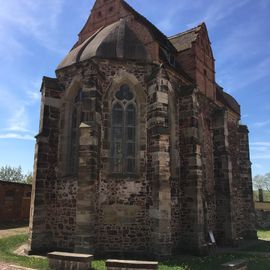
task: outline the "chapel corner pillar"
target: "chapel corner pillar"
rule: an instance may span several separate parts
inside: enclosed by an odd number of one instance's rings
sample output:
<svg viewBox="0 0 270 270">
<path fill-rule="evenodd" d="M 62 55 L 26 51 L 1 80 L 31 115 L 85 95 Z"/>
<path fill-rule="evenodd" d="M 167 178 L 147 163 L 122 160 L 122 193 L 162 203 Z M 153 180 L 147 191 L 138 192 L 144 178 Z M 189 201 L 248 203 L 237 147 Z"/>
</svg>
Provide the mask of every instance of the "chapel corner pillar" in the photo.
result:
<svg viewBox="0 0 270 270">
<path fill-rule="evenodd" d="M 201 148 L 202 138 L 200 138 L 199 125 L 199 107 L 197 94 L 198 90 L 192 85 L 180 89 L 179 96 L 179 104 L 178 108 L 179 120 L 179 133 L 180 155 L 180 165 L 181 213 L 181 241 L 179 245 L 182 250 L 186 250 L 195 254 L 200 254 L 204 252 L 205 239 L 204 234 L 203 200 L 202 179 L 202 157 Z"/>
<path fill-rule="evenodd" d="M 242 193 L 244 196 L 242 203 L 245 203 L 244 221 L 243 228 L 243 237 L 247 239 L 257 239 L 257 231 L 255 225 L 256 221 L 255 220 L 255 210 L 253 197 L 252 176 L 250 156 L 249 145 L 249 131 L 247 126 L 243 125 L 239 125 L 238 131 L 239 139 L 239 155 L 240 177 L 243 189 Z"/>
<path fill-rule="evenodd" d="M 32 189 L 30 210 L 29 229 L 29 245 L 27 249 L 27 254 L 38 254 L 46 252 L 52 248 L 53 243 L 52 234 L 46 223 L 48 215 L 48 209 L 50 209 L 50 201 L 47 196 L 48 186 L 52 181 L 57 182 L 58 148 L 58 141 L 60 117 L 61 97 L 62 91 L 56 80 L 45 77 L 43 78 L 40 114 L 40 122 L 39 133 L 36 137 L 34 164 Z M 54 85 L 48 84 L 45 82 L 48 81 L 54 80 Z"/>
<path fill-rule="evenodd" d="M 27 254 L 31 255 L 39 253 L 47 249 L 48 243 L 48 237 L 46 227 L 44 220 L 46 220 L 46 201 L 45 194 L 46 190 L 45 183 L 46 179 L 46 175 L 48 168 L 48 164 L 43 164 L 43 168 L 40 168 L 40 158 L 43 154 L 47 154 L 41 149 L 48 149 L 48 139 L 44 137 L 38 136 L 36 140 L 33 177 L 30 208 L 29 227 L 29 244 L 27 248 Z"/>
<path fill-rule="evenodd" d="M 149 147 L 148 152 L 148 178 L 151 184 L 152 190 L 152 207 L 148 210 L 152 225 L 150 245 L 149 248 L 152 255 L 158 258 L 171 256 L 172 252 L 171 225 L 171 202 L 170 173 L 170 134 L 168 124 L 168 80 L 161 75 L 152 82 L 149 84 L 148 93 L 148 122 L 147 126 L 148 130 L 148 143 Z"/>
<path fill-rule="evenodd" d="M 77 193 L 76 216 L 75 243 L 75 252 L 84 253 L 94 253 L 95 249 L 96 235 L 96 221 L 97 217 L 96 202 L 96 194 L 98 175 L 98 158 L 99 136 L 96 126 L 94 125 L 82 123 L 79 128 L 79 143 L 78 158 L 79 162 L 78 167 L 78 189 Z"/>
<path fill-rule="evenodd" d="M 229 149 L 228 130 L 228 111 L 225 109 L 220 109 L 214 112 L 213 119 L 213 124 L 214 164 L 215 185 L 216 195 L 216 207 L 217 219 L 216 234 L 217 242 L 224 245 L 232 245 L 236 236 L 233 212 L 234 207 L 233 202 L 233 179 L 231 158 Z"/>
</svg>

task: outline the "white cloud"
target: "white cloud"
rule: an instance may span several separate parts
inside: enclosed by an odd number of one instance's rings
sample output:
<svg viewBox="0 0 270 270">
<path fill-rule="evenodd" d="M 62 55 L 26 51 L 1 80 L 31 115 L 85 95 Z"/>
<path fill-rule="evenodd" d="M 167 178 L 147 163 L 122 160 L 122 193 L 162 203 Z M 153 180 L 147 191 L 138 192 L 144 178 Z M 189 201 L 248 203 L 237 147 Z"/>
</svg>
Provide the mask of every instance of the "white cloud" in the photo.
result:
<svg viewBox="0 0 270 270">
<path fill-rule="evenodd" d="M 27 95 L 31 103 L 34 103 L 40 100 L 40 93 L 36 91 L 32 90 L 34 91 L 27 91 Z"/>
<path fill-rule="evenodd" d="M 0 134 L 0 139 L 11 139 L 26 140 L 35 140 L 34 136 L 27 134 L 10 133 L 5 133 L 7 134 Z"/>
<path fill-rule="evenodd" d="M 263 121 L 254 123 L 253 126 L 257 128 L 261 128 L 269 125 L 270 124 L 270 120 L 266 120 L 268 121 Z"/>
<path fill-rule="evenodd" d="M 212 27 L 216 26 L 219 21 L 223 20 L 229 16 L 236 10 L 243 7 L 243 6 L 249 2 L 249 0 L 227 1 L 229 0 L 225 1 L 211 1 L 211 5 L 210 3 L 207 9 L 206 7 L 206 14 L 203 19 L 203 21 L 207 22 L 208 27 Z"/>
<path fill-rule="evenodd" d="M 21 43 L 20 40 L 23 36 L 32 38 L 42 46 L 54 52 L 62 52 L 62 48 L 60 48 L 55 39 L 57 32 L 57 25 L 59 16 L 63 8 L 64 0 L 47 0 L 45 4 L 43 0 L 11 0 L 7 1 L 2 1 L 0 8 L 0 37 L 1 41 L 0 48 L 0 53 L 1 57 L 7 57 L 10 61 L 10 57 L 26 53 L 31 53 L 29 48 Z M 7 52 L 13 52 L 8 55 Z"/>
<path fill-rule="evenodd" d="M 31 105 L 36 103 L 38 102 L 39 104 L 41 97 L 40 91 L 41 83 L 41 79 L 36 79 L 38 80 L 33 80 L 33 81 L 28 84 L 30 85 L 25 86 L 25 91 L 27 95 L 28 99 L 26 102 L 27 105 Z"/>
<path fill-rule="evenodd" d="M 26 110 L 24 106 L 20 107 L 22 108 L 17 109 L 10 119 L 8 127 L 7 126 L 6 130 L 13 131 L 27 132 L 29 131 L 27 128 L 29 120 L 28 121 L 28 116 L 26 112 Z"/>
<path fill-rule="evenodd" d="M 252 146 L 263 146 L 270 147 L 270 142 L 266 142 L 263 141 L 259 142 L 253 142 L 249 144 Z"/>
<path fill-rule="evenodd" d="M 233 14 L 236 10 L 241 8 L 249 2 L 251 0 L 240 0 L 236 2 L 237 1 L 229 0 L 221 0 L 219 1 L 208 1 L 204 6 L 204 13 L 201 13 L 201 16 L 196 19 L 196 20 L 192 22 L 187 25 L 189 29 L 190 28 L 193 27 L 204 21 L 205 22 L 207 23 L 207 27 L 210 28 L 216 27 L 219 23 L 219 22 L 224 20 Z M 201 5 L 200 7 L 200 11 L 202 11 Z"/>
<path fill-rule="evenodd" d="M 258 163 L 254 163 L 253 166 L 254 168 L 258 169 L 262 169 L 265 167 L 263 165 Z"/>
<path fill-rule="evenodd" d="M 14 132 L 22 134 L 34 133 L 30 127 L 31 120 L 30 117 L 31 106 L 36 103 L 39 95 L 39 91 L 28 91 L 23 100 L 17 95 L 0 87 L 0 95 L 2 99 L 8 101 L 12 102 L 0 102 L 0 112 L 2 116 L 0 123 L 0 129 L 4 131 Z M 24 88 L 24 86 L 21 87 Z"/>
<path fill-rule="evenodd" d="M 259 142 L 254 142 L 250 143 L 251 152 L 251 156 L 253 160 L 270 160 L 270 142 L 264 141 L 257 141 Z"/>
<path fill-rule="evenodd" d="M 270 55 L 263 60 L 260 60 L 256 63 L 252 65 L 248 66 L 247 66 L 243 69 L 239 69 L 238 65 L 234 67 L 232 66 L 231 65 L 229 69 L 225 69 L 222 65 L 223 73 L 218 73 L 220 80 L 226 89 L 228 91 L 231 93 L 246 88 L 252 84 L 269 76 L 270 76 L 270 68 L 269 70 L 270 62 Z M 231 62 L 234 63 L 234 61 Z"/>
<path fill-rule="evenodd" d="M 270 160 L 270 153 L 266 153 L 264 154 L 256 154 L 252 156 L 253 159 L 258 160 Z"/>
</svg>

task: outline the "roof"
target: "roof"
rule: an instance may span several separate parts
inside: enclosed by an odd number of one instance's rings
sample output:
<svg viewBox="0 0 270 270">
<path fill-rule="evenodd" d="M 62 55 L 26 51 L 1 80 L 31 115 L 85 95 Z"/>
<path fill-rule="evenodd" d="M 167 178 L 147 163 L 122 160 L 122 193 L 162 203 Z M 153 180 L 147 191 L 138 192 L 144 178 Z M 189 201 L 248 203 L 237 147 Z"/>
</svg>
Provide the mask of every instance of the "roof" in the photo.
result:
<svg viewBox="0 0 270 270">
<path fill-rule="evenodd" d="M 223 88 L 218 85 L 217 86 L 217 96 L 216 96 L 218 101 L 222 102 L 223 104 L 228 106 L 231 110 L 240 115 L 240 106 L 238 102 L 230 95 L 224 91 L 223 92 Z"/>
<path fill-rule="evenodd" d="M 186 50 L 191 48 L 192 47 L 192 43 L 196 41 L 199 32 L 203 26 L 203 23 L 196 27 L 182 33 L 180 33 L 171 37 L 169 37 L 170 42 L 172 43 L 178 52 Z"/>
<path fill-rule="evenodd" d="M 0 180 L 0 184 L 6 184 L 15 185 L 19 185 L 30 186 L 31 188 L 32 184 L 31 184 L 19 182 L 14 182 L 8 181 Z"/>
<path fill-rule="evenodd" d="M 160 43 L 159 44 L 165 48 L 170 50 L 174 52 L 175 50 L 174 46 L 171 43 L 165 34 L 162 33 L 158 28 L 142 15 L 139 13 L 134 9 L 126 2 L 123 0 L 121 0 L 122 3 L 125 8 L 127 9 L 132 13 L 133 13 L 136 18 L 148 27 L 156 41 Z"/>
<path fill-rule="evenodd" d="M 130 60 L 139 60 L 143 62 L 150 61 L 150 57 L 141 41 L 137 37 L 133 31 L 129 28 L 124 19 L 120 19 L 120 20 L 105 27 L 100 29 L 80 45 L 69 52 L 69 53 L 65 58 L 60 64 L 57 69 L 60 69 L 85 60 L 90 59 L 94 57 L 107 58 L 122 58 Z"/>
</svg>

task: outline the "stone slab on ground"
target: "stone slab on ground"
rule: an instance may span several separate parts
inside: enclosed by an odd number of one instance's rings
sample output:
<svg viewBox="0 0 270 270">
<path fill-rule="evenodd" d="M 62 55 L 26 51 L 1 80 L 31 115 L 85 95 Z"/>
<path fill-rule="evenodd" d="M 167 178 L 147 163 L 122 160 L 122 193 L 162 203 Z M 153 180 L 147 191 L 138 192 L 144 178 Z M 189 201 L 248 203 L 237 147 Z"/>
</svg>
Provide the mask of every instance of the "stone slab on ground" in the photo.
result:
<svg viewBox="0 0 270 270">
<path fill-rule="evenodd" d="M 222 269 L 225 270 L 247 270 L 247 260 L 235 260 L 230 262 L 229 262 L 222 265 Z"/>
<path fill-rule="evenodd" d="M 127 260 L 118 260 L 108 259 L 110 260 L 106 260 L 106 266 L 107 270 L 111 270 L 132 269 L 149 270 L 154 270 L 158 269 L 158 262 L 154 261 L 145 261 Z"/>
<path fill-rule="evenodd" d="M 72 253 L 62 252 L 52 252 L 47 255 L 49 261 L 49 265 L 52 269 L 57 270 L 90 270 L 91 268 L 91 264 L 94 257 L 93 255 L 87 254 Z"/>
</svg>

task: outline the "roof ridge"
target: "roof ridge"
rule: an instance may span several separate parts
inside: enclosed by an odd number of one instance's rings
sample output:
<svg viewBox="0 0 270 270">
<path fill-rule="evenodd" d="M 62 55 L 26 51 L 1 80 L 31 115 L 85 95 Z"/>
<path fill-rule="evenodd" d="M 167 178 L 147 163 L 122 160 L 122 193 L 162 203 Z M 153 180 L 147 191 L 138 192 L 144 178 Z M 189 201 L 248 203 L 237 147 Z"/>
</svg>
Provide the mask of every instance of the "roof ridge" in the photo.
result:
<svg viewBox="0 0 270 270">
<path fill-rule="evenodd" d="M 137 16 L 143 20 L 144 20 L 145 23 L 149 25 L 152 29 L 154 31 L 164 39 L 165 42 L 165 39 L 168 44 L 167 43 L 166 45 L 171 47 L 171 49 L 175 49 L 173 45 L 171 43 L 167 35 L 166 35 L 150 21 L 144 16 L 137 11 L 124 0 L 120 0 L 124 6 L 130 10 L 136 16 Z M 155 35 L 155 33 L 152 34 Z"/>
<path fill-rule="evenodd" d="M 204 23 L 203 21 L 202 23 L 201 23 L 195 27 L 194 27 L 183 32 L 181 32 L 172 36 L 168 37 L 168 39 L 172 39 L 177 38 L 186 34 L 188 34 L 192 32 L 197 30 L 197 29 L 202 27 Z"/>
</svg>

